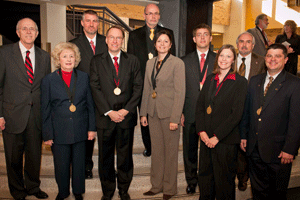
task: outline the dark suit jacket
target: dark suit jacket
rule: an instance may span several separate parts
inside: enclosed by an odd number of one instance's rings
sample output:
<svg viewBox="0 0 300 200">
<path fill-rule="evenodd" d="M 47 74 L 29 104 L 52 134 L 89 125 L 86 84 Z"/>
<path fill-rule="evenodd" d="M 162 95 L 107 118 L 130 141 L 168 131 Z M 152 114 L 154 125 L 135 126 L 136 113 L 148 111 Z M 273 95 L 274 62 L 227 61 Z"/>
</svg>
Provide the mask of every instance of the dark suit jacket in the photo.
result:
<svg viewBox="0 0 300 200">
<path fill-rule="evenodd" d="M 195 121 L 195 113 L 197 100 L 200 93 L 200 59 L 198 56 L 197 51 L 195 51 L 191 53 L 182 58 L 185 64 L 186 84 L 186 91 L 184 107 L 183 111 L 185 118 L 185 122 L 192 123 L 196 122 Z M 212 51 L 208 51 L 207 57 L 205 62 L 205 66 L 208 65 L 207 72 L 207 77 L 212 73 L 214 65 L 216 54 Z"/>
<path fill-rule="evenodd" d="M 6 124 L 5 130 L 9 133 L 20 133 L 24 131 L 26 127 L 31 109 L 35 116 L 35 120 L 38 128 L 41 130 L 40 101 L 40 84 L 42 78 L 51 72 L 50 57 L 48 53 L 35 46 L 35 68 L 33 84 L 31 85 L 28 81 L 28 77 L 23 59 L 19 47 L 19 42 L 12 44 L 3 46 L 0 50 L 0 117 L 4 117 Z"/>
<path fill-rule="evenodd" d="M 116 73 L 112 60 L 108 52 L 104 52 L 106 53 L 94 56 L 91 62 L 91 66 L 90 81 L 93 98 L 96 106 L 96 117 L 97 127 L 100 129 L 109 129 L 113 128 L 117 124 L 110 120 L 112 119 L 108 116 L 103 115 L 107 112 L 111 110 L 115 110 L 116 111 L 123 108 L 130 111 L 122 122 L 117 125 L 124 129 L 134 127 L 137 123 L 137 106 L 140 100 L 142 91 L 142 87 L 143 81 L 140 72 L 140 68 L 138 60 L 134 55 L 128 54 L 121 52 L 119 67 L 119 73 L 120 83 L 119 87 L 121 90 L 121 95 L 116 96 L 113 92 L 116 87 L 114 76 Z"/>
<path fill-rule="evenodd" d="M 87 73 L 90 74 L 90 64 L 91 60 L 94 55 L 90 44 L 87 38 L 84 33 L 78 37 L 70 41 L 71 42 L 75 44 L 76 44 L 80 51 L 81 57 L 81 61 L 77 67 L 77 69 Z M 107 51 L 107 46 L 105 41 L 105 37 L 99 34 L 97 34 L 96 39 L 96 44 L 95 55 L 100 54 L 101 54 Z"/>
<path fill-rule="evenodd" d="M 42 94 L 41 97 L 41 107 L 43 123 L 43 128 L 42 132 L 44 141 L 53 140 L 57 144 L 71 144 L 82 141 L 87 140 L 87 131 L 96 131 L 95 121 L 94 106 L 90 88 L 88 74 L 76 69 L 77 75 L 75 95 L 73 103 L 76 107 L 76 111 L 72 113 L 69 109 L 70 104 L 69 98 L 65 89 L 64 82 L 59 74 L 58 69 L 52 73 L 48 75 L 42 80 L 41 87 Z M 71 92 L 75 84 L 74 79 L 75 68 L 71 78 L 70 88 Z"/>
<path fill-rule="evenodd" d="M 141 69 L 141 73 L 143 80 L 145 76 L 145 74 L 146 64 L 148 60 L 148 56 L 147 43 L 147 29 L 146 25 L 129 33 L 129 38 L 127 48 L 127 53 L 134 54 L 139 60 Z M 155 33 L 163 29 L 169 30 L 171 34 L 173 39 L 172 38 L 172 43 L 171 52 L 175 57 L 176 53 L 176 50 L 174 36 L 173 31 L 169 29 L 157 25 L 157 27 Z"/>
<path fill-rule="evenodd" d="M 211 114 L 207 114 L 206 110 L 210 104 L 210 100 L 209 89 L 211 84 L 214 84 L 214 74 L 210 74 L 212 75 L 208 76 L 201 91 L 197 102 L 196 111 L 196 133 L 199 133 L 201 131 L 205 131 L 210 138 L 216 135 L 220 142 L 228 144 L 240 144 L 240 139 L 239 134 L 238 125 L 242 117 L 244 105 L 245 100 L 247 91 L 247 80 L 243 77 L 237 74 L 236 75 L 236 80 L 226 80 L 216 96 L 215 96 Z"/>
<path fill-rule="evenodd" d="M 276 163 L 280 162 L 279 155 L 281 151 L 288 153 L 292 155 L 296 155 L 300 142 L 300 91 L 300 79 L 283 70 L 274 81 L 270 87 L 266 96 L 265 99 L 260 116 L 257 115 L 257 111 L 260 107 L 263 96 L 262 91 L 264 88 L 266 73 L 255 76 L 252 78 L 249 84 L 248 91 L 243 118 L 240 125 L 241 131 L 241 139 L 247 139 L 247 155 L 251 155 L 256 143 L 258 144 L 259 153 L 263 161 L 269 163 Z"/>
</svg>

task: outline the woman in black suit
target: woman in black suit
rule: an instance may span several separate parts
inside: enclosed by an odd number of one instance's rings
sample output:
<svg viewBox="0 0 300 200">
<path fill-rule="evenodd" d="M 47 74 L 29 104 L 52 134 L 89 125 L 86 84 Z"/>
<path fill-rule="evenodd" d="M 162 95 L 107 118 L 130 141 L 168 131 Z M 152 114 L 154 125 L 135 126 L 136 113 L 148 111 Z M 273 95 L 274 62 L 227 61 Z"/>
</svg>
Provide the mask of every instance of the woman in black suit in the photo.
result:
<svg viewBox="0 0 300 200">
<path fill-rule="evenodd" d="M 94 139 L 96 132 L 94 109 L 94 105 L 90 88 L 88 74 L 74 69 L 80 61 L 80 55 L 78 47 L 74 44 L 70 43 L 59 43 L 53 50 L 52 55 L 55 66 L 59 69 L 43 78 L 41 85 L 41 107 L 43 123 L 42 135 L 46 145 L 50 145 L 54 156 L 55 178 L 58 185 L 59 192 L 55 200 L 61 200 L 67 198 L 70 194 L 70 166 L 72 166 L 72 183 L 73 193 L 76 200 L 83 199 L 82 195 L 85 191 L 85 141 Z"/>
<path fill-rule="evenodd" d="M 207 200 L 215 199 L 230 200 L 235 199 L 235 182 L 237 159 L 237 151 L 239 146 L 240 140 L 238 125 L 242 116 L 247 89 L 247 80 L 236 73 L 236 53 L 233 45 L 223 45 L 220 49 L 216 57 L 213 73 L 207 77 L 197 102 L 196 113 L 196 131 L 200 136 L 201 140 L 199 160 L 201 160 L 199 168 L 199 176 L 198 180 L 200 191 L 200 200 Z"/>
<path fill-rule="evenodd" d="M 287 47 L 288 55 L 288 60 L 286 64 L 284 69 L 289 72 L 295 75 L 297 75 L 298 57 L 299 54 L 300 56 L 300 36 L 296 34 L 297 28 L 297 24 L 292 20 L 287 20 L 284 25 L 283 30 L 283 34 L 277 36 L 275 42 L 276 43 L 281 43 Z"/>
</svg>

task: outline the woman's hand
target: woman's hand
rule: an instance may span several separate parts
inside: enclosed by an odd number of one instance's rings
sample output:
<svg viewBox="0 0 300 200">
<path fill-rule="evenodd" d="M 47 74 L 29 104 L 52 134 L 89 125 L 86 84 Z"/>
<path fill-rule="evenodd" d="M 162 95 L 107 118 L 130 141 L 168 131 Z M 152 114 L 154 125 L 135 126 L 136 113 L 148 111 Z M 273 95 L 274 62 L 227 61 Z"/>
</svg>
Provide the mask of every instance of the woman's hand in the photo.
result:
<svg viewBox="0 0 300 200">
<path fill-rule="evenodd" d="M 147 118 L 148 117 L 142 116 L 140 120 L 141 125 L 145 127 L 146 126 L 148 126 L 148 123 Z"/>
<path fill-rule="evenodd" d="M 171 122 L 169 126 L 170 130 L 173 131 L 177 130 L 178 128 L 178 124 L 174 123 Z"/>
<path fill-rule="evenodd" d="M 207 144 L 207 143 L 209 139 L 209 138 L 206 132 L 205 131 L 201 131 L 203 132 L 200 132 L 200 136 L 201 142 L 202 140 L 205 144 L 206 146 Z"/>
<path fill-rule="evenodd" d="M 219 141 L 217 137 L 216 136 L 212 136 L 214 137 L 211 137 L 208 141 L 206 145 L 207 145 L 207 147 L 211 148 L 215 148 L 215 147 L 218 143 Z"/>
<path fill-rule="evenodd" d="M 292 49 L 294 48 L 288 47 L 287 48 L 287 52 L 288 54 L 296 52 Z"/>
<path fill-rule="evenodd" d="M 88 131 L 88 140 L 93 140 L 95 138 L 96 134 L 96 132 L 94 131 Z"/>
<path fill-rule="evenodd" d="M 47 145 L 52 146 L 53 142 L 54 144 L 53 140 L 47 140 L 49 141 L 44 141 L 44 144 Z"/>
</svg>

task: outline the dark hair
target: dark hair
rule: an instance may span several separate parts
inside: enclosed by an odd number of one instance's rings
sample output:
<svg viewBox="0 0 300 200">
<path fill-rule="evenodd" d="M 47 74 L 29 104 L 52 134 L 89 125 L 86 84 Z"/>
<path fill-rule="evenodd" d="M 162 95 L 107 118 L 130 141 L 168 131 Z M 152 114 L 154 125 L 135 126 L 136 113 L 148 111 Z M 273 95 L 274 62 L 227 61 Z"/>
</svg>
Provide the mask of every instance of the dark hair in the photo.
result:
<svg viewBox="0 0 300 200">
<path fill-rule="evenodd" d="M 154 41 L 154 47 L 159 37 L 164 34 L 167 35 L 170 41 L 170 42 L 172 46 L 172 36 L 170 32 L 171 31 L 168 31 L 167 29 L 163 29 L 159 31 L 155 34 Z M 170 53 L 171 48 L 169 51 Z"/>
<path fill-rule="evenodd" d="M 125 37 L 125 33 L 123 28 L 121 26 L 117 25 L 114 25 L 112 26 L 107 30 L 106 35 L 107 36 L 109 31 L 114 28 L 121 30 L 123 38 Z"/>
<path fill-rule="evenodd" d="M 206 29 L 209 31 L 210 37 L 212 34 L 211 27 L 209 25 L 202 23 L 200 24 L 195 27 L 194 26 L 193 33 L 193 37 L 197 36 L 196 35 L 196 33 L 198 29 L 203 29 L 201 28 Z"/>
<path fill-rule="evenodd" d="M 267 48 L 266 52 L 268 52 L 268 50 L 273 49 L 281 49 L 283 52 L 285 59 L 287 56 L 287 48 L 283 45 L 279 43 L 275 43 L 271 45 Z"/>
<path fill-rule="evenodd" d="M 97 12 L 96 12 L 93 10 L 87 10 L 83 12 L 81 20 L 83 21 L 84 20 L 84 16 L 87 14 L 93 15 L 97 16 L 98 21 L 99 19 Z"/>
<path fill-rule="evenodd" d="M 221 53 L 224 49 L 228 49 L 231 50 L 234 56 L 234 61 L 231 65 L 231 68 L 233 71 L 229 73 L 232 74 L 237 72 L 236 61 L 237 56 L 235 48 L 231 45 L 230 44 L 226 44 L 222 46 L 219 50 L 216 56 L 214 66 L 213 73 L 216 74 L 220 74 L 220 69 L 218 65 L 218 59 Z"/>
</svg>

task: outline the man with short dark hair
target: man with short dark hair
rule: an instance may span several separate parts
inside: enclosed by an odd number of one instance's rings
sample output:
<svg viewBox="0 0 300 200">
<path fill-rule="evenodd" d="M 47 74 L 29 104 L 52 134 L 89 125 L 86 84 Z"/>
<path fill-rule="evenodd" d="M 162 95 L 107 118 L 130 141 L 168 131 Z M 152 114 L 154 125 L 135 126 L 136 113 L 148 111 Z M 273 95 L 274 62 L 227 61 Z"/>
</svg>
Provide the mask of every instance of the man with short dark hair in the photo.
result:
<svg viewBox="0 0 300 200">
<path fill-rule="evenodd" d="M 157 5 L 153 4 L 148 4 L 144 10 L 145 26 L 144 26 L 129 33 L 129 37 L 127 49 L 127 53 L 133 54 L 139 59 L 141 70 L 142 79 L 144 80 L 145 75 L 146 63 L 148 60 L 158 55 L 155 49 L 153 40 L 154 36 L 159 30 L 166 29 L 171 33 L 172 37 L 172 41 L 171 54 L 175 55 L 176 51 L 174 38 L 173 31 L 164 27 L 159 26 L 158 23 L 160 19 L 160 11 Z M 150 137 L 149 126 L 141 126 L 141 130 L 143 142 L 145 147 L 143 154 L 147 157 L 151 155 L 151 141 Z M 140 108 L 140 103 L 139 106 Z"/>
<path fill-rule="evenodd" d="M 111 200 L 114 194 L 116 187 L 116 181 L 121 200 L 131 200 L 128 191 L 133 175 L 133 161 L 132 154 L 134 129 L 137 124 L 137 106 L 140 101 L 142 90 L 142 79 L 140 73 L 140 68 L 138 59 L 133 55 L 120 51 L 124 40 L 124 32 L 122 28 L 118 26 L 113 26 L 107 31 L 106 42 L 109 50 L 104 53 L 94 56 L 91 62 L 90 81 L 92 94 L 96 107 L 96 122 L 98 138 L 99 160 L 99 173 L 103 194 L 102 200 Z M 115 170 L 114 158 L 115 148 L 117 153 L 117 170 Z"/>
<path fill-rule="evenodd" d="M 87 10 L 83 12 L 81 23 L 83 30 L 83 34 L 76 38 L 70 41 L 71 42 L 77 45 L 80 51 L 81 57 L 81 61 L 78 66 L 77 69 L 85 72 L 90 74 L 90 63 L 93 56 L 99 54 L 103 53 L 107 51 L 107 47 L 105 41 L 105 36 L 98 34 L 99 23 L 99 19 L 97 13 L 92 10 Z M 94 147 L 95 139 L 91 140 L 86 140 L 86 152 L 85 167 L 86 165 L 85 175 L 86 179 L 90 179 L 94 177 L 92 171 L 94 163 L 92 159 Z"/>
<path fill-rule="evenodd" d="M 183 112 L 181 119 L 181 124 L 183 127 L 183 154 L 184 160 L 185 174 L 186 180 L 188 185 L 186 189 L 187 194 L 191 194 L 195 193 L 196 188 L 198 180 L 197 170 L 198 162 L 198 153 L 199 137 L 196 132 L 195 127 L 195 113 L 197 100 L 203 85 L 206 79 L 206 77 L 212 73 L 216 54 L 209 49 L 212 38 L 211 27 L 205 24 L 200 24 L 194 28 L 193 33 L 193 40 L 196 45 L 196 51 L 189 54 L 182 58 L 185 64 L 186 80 L 186 94 L 184 107 Z"/>
<path fill-rule="evenodd" d="M 249 172 L 253 197 L 254 200 L 268 199 L 287 199 L 286 195 L 291 172 L 292 163 L 298 151 L 300 143 L 300 79 L 284 70 L 284 66 L 287 61 L 287 50 L 285 46 L 281 44 L 273 44 L 268 47 L 265 59 L 265 63 L 267 67 L 267 72 L 253 77 L 250 81 L 248 91 L 243 117 L 240 124 L 241 142 L 241 148 L 249 157 Z"/>
</svg>

